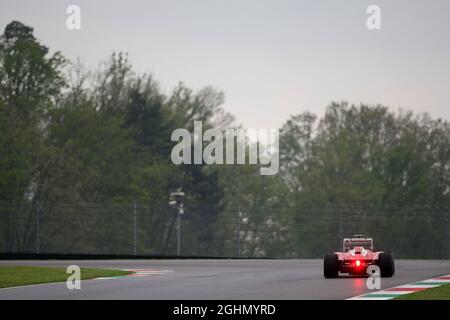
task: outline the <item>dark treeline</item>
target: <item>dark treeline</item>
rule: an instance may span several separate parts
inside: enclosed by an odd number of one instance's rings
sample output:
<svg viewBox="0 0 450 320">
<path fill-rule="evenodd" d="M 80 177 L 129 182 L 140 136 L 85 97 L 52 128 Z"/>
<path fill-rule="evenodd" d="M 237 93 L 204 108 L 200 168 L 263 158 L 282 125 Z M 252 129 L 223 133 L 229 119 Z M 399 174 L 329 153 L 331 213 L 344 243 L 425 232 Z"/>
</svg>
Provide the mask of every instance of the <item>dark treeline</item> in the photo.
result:
<svg viewBox="0 0 450 320">
<path fill-rule="evenodd" d="M 168 204 L 169 193 L 180 188 L 186 193 L 183 223 L 183 251 L 190 255 L 233 256 L 237 255 L 279 257 L 316 257 L 339 245 L 340 238 L 353 232 L 369 232 L 382 245 L 391 247 L 404 257 L 442 257 L 448 254 L 448 218 L 450 170 L 450 125 L 445 121 L 406 111 L 395 113 L 385 106 L 349 105 L 344 102 L 331 104 L 322 119 L 308 112 L 293 116 L 280 128 L 280 173 L 274 176 L 260 176 L 258 165 L 174 165 L 169 157 L 174 143 L 169 140 L 173 129 L 185 128 L 192 132 L 194 120 L 202 120 L 204 127 L 226 128 L 239 127 L 234 118 L 223 109 L 224 94 L 210 86 L 195 92 L 181 83 L 169 93 L 164 93 L 152 75 L 136 74 L 125 53 L 115 53 L 96 71 L 85 70 L 79 63 L 71 63 L 60 52 L 52 53 L 33 36 L 33 29 L 16 21 L 7 25 L 0 39 L 0 252 L 43 252 L 128 253 L 133 241 L 133 204 L 139 212 L 138 249 L 140 254 L 172 254 L 174 249 L 174 232 L 175 214 Z"/>
</svg>

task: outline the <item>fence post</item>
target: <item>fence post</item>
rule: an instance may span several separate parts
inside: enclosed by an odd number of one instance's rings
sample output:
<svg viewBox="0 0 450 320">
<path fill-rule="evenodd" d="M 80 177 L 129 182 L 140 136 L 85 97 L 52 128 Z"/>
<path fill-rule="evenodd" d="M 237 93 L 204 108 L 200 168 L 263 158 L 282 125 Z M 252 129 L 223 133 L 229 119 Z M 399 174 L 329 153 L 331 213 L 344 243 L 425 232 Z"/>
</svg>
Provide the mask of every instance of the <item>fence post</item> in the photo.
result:
<svg viewBox="0 0 450 320">
<path fill-rule="evenodd" d="M 237 214 L 237 218 L 236 233 L 237 254 L 237 255 L 240 259 L 241 254 L 241 250 L 240 235 L 240 229 L 241 219 L 242 215 L 240 206 L 239 206 Z"/>
<path fill-rule="evenodd" d="M 177 256 L 180 256 L 181 254 L 181 217 L 184 213 L 184 210 L 183 203 L 180 203 L 178 207 L 177 214 L 177 218 L 176 223 L 177 223 L 176 227 L 177 231 Z"/>
<path fill-rule="evenodd" d="M 40 207 L 39 202 L 37 207 L 36 214 L 36 253 L 39 254 L 40 252 Z"/>
<path fill-rule="evenodd" d="M 450 208 L 447 209 L 446 220 L 446 238 L 447 236 L 446 243 L 447 241 L 446 252 L 447 250 L 445 257 L 446 259 L 450 259 Z"/>
<path fill-rule="evenodd" d="M 137 253 L 137 203 L 135 198 L 134 205 L 134 254 L 136 257 Z"/>
</svg>

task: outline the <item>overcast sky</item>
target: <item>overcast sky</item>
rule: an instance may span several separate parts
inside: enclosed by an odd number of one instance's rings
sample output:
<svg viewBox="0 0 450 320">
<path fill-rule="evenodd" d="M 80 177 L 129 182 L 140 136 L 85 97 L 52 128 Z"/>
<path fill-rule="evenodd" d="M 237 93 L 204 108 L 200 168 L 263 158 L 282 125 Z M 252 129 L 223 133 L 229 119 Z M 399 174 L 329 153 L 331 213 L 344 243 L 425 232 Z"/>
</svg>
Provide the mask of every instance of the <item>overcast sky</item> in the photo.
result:
<svg viewBox="0 0 450 320">
<path fill-rule="evenodd" d="M 396 110 L 400 107 L 450 119 L 450 0 L 388 0 L 317 0 L 311 1 L 217 0 L 145 0 L 110 1 L 90 0 L 83 1 L 47 0 L 0 0 L 0 26 L 2 30 L 13 19 L 34 27 L 36 37 L 53 50 L 59 50 L 72 60 L 78 58 L 91 69 L 115 50 L 129 51 L 131 61 L 138 71 L 152 73 L 167 93 L 181 80 L 196 90 L 208 84 L 221 89 L 226 93 L 226 107 L 246 128 L 278 128 L 291 115 L 307 110 L 322 115 L 326 106 L 332 101 L 346 100 L 352 103 L 382 103 Z M 366 9 L 371 3 L 381 7 L 381 31 L 371 31 L 366 28 Z M 81 7 L 81 30 L 67 30 L 66 25 L 66 9 L 71 3 Z"/>
</svg>

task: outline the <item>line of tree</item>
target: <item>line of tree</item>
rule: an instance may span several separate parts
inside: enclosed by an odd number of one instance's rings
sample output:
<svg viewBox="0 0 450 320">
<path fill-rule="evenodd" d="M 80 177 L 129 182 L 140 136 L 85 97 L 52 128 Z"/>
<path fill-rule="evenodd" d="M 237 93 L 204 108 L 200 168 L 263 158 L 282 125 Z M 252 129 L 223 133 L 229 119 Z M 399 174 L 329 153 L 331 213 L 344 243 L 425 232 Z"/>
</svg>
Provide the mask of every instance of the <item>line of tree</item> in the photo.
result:
<svg viewBox="0 0 450 320">
<path fill-rule="evenodd" d="M 223 109 L 224 93 L 210 86 L 195 91 L 181 83 L 169 93 L 164 93 L 152 75 L 135 73 L 126 53 L 113 53 L 98 70 L 87 70 L 78 62 L 70 62 L 59 52 L 52 53 L 34 37 L 32 28 L 15 20 L 7 25 L 0 40 L 0 251 L 33 251 L 36 231 L 35 216 L 41 212 L 43 218 L 71 219 L 70 211 L 57 209 L 58 205 L 98 203 L 119 204 L 136 202 L 153 209 L 146 228 L 145 253 L 162 253 L 170 251 L 175 218 L 167 218 L 169 192 L 181 188 L 186 192 L 185 205 L 187 209 L 184 232 L 191 235 L 186 245 L 192 254 L 211 255 L 235 255 L 234 246 L 227 247 L 226 242 L 241 238 L 243 255 L 305 257 L 322 255 L 320 243 L 325 236 L 327 243 L 335 243 L 339 235 L 335 226 L 340 211 L 319 210 L 315 213 L 317 219 L 336 218 L 317 233 L 315 229 L 304 222 L 306 211 L 292 209 L 297 208 L 355 206 L 378 206 L 401 207 L 417 205 L 445 208 L 450 205 L 450 127 L 446 120 L 432 118 L 425 114 L 416 115 L 409 111 L 394 112 L 386 106 L 349 105 L 345 102 L 331 103 L 322 119 L 309 112 L 291 116 L 281 128 L 280 145 L 280 173 L 275 176 L 260 176 L 258 165 L 175 165 L 170 161 L 172 131 L 177 128 L 192 130 L 194 120 L 202 120 L 204 127 L 226 128 L 239 126 L 235 118 Z M 244 212 L 245 225 L 237 236 L 234 222 L 238 206 L 250 208 Z M 425 225 L 416 221 L 405 241 L 423 241 L 417 236 Z M 424 237 L 441 240 L 430 224 Z M 380 211 L 379 216 L 384 218 L 395 217 L 400 211 Z M 385 225 L 387 232 L 395 242 L 395 225 Z M 90 211 L 78 212 L 79 218 L 95 214 Z M 90 218 L 94 229 L 101 223 Z"/>
</svg>

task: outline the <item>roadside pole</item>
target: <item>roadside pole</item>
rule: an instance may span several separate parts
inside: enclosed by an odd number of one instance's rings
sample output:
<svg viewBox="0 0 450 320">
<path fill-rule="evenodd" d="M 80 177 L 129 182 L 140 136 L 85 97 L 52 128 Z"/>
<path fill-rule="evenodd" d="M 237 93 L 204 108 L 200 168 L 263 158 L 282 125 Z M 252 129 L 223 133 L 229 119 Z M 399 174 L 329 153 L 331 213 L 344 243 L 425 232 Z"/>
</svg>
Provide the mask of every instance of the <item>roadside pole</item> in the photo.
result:
<svg viewBox="0 0 450 320">
<path fill-rule="evenodd" d="M 177 242 L 177 247 L 176 252 L 177 256 L 181 256 L 181 218 L 184 213 L 183 200 L 185 196 L 185 194 L 180 187 L 177 191 L 173 192 L 170 193 L 169 201 L 169 205 L 172 206 L 176 209 L 176 222 Z"/>
<path fill-rule="evenodd" d="M 241 250 L 240 235 L 240 227 L 242 216 L 241 210 L 240 206 L 239 206 L 237 214 L 237 218 L 236 233 L 237 252 L 237 256 L 240 258 L 241 254 Z"/>
<path fill-rule="evenodd" d="M 36 212 L 36 253 L 39 254 L 40 252 L 40 207 L 38 204 Z"/>
<path fill-rule="evenodd" d="M 181 217 L 179 213 L 177 215 L 177 227 L 176 225 L 177 233 L 177 256 L 180 256 L 181 248 Z"/>
<path fill-rule="evenodd" d="M 177 221 L 177 256 L 180 256 L 181 252 L 181 217 L 184 213 L 183 203 L 180 203 L 178 208 Z"/>
<path fill-rule="evenodd" d="M 447 210 L 447 214 L 446 219 L 447 224 L 446 228 L 447 242 L 447 249 L 446 256 L 450 261 L 450 208 L 448 209 Z"/>
<path fill-rule="evenodd" d="M 134 204 L 134 254 L 136 257 L 137 253 L 137 202 L 135 199 Z"/>
</svg>

